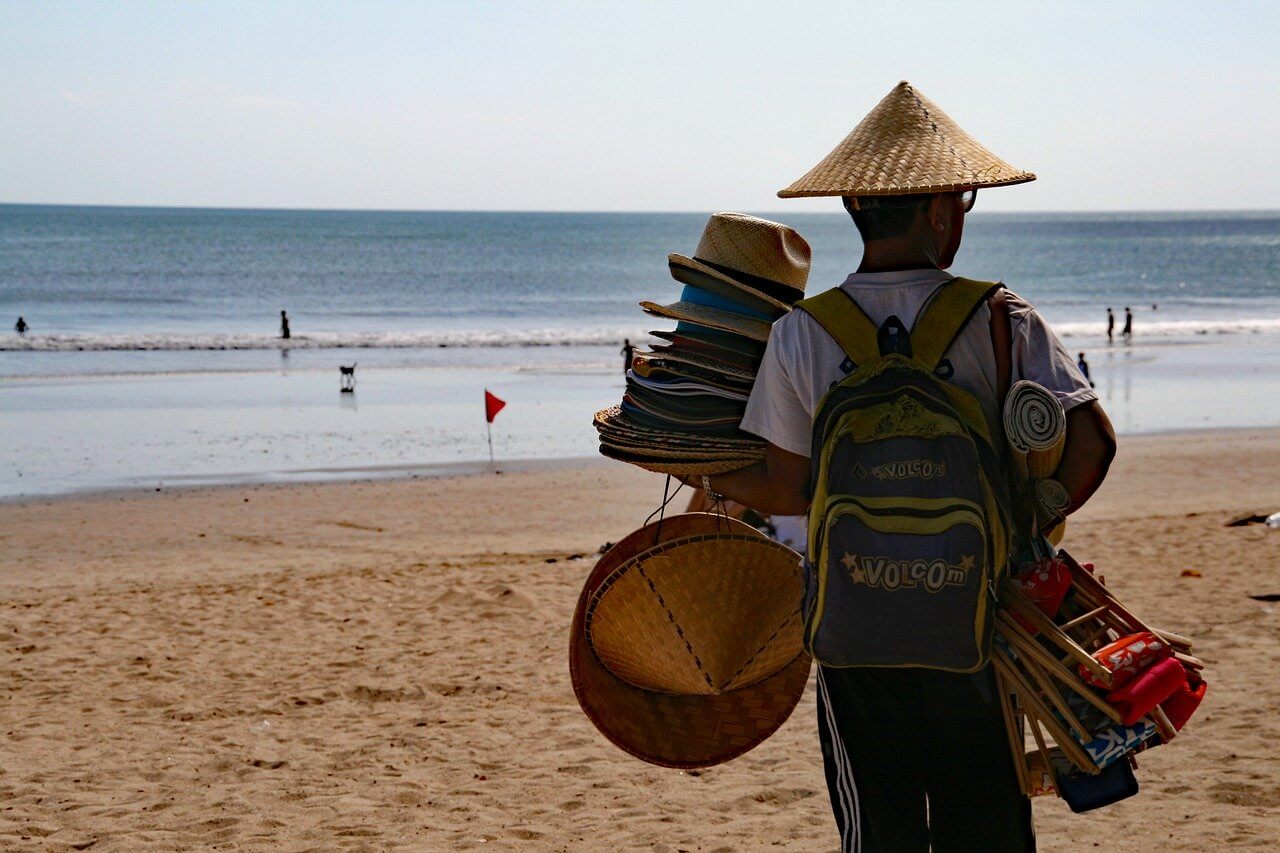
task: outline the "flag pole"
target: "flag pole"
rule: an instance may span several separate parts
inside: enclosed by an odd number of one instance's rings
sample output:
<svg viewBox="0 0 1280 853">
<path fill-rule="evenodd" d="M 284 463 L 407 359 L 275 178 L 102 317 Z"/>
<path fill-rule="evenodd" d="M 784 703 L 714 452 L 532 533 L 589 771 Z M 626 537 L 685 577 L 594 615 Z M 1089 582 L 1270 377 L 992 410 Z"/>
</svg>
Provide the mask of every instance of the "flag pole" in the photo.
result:
<svg viewBox="0 0 1280 853">
<path fill-rule="evenodd" d="M 486 420 L 487 435 L 491 467 L 494 463 L 492 439 L 491 422 Z"/>
</svg>

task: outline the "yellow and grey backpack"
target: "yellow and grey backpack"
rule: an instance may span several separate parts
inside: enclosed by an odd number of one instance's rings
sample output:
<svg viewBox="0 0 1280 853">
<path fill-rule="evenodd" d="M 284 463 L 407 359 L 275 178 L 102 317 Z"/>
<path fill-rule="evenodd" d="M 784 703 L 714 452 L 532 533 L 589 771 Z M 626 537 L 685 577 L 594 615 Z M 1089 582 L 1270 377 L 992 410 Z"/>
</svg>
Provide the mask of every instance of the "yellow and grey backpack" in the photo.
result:
<svg viewBox="0 0 1280 853">
<path fill-rule="evenodd" d="M 896 316 L 877 327 L 846 290 L 836 288 L 796 304 L 818 322 L 845 350 L 847 375 L 824 395 L 814 420 L 805 609 L 805 646 L 821 664 L 836 667 L 924 667 L 963 672 L 975 671 L 986 665 L 999 583 L 1006 568 L 1010 545 L 1009 484 L 999 447 L 999 424 L 990 424 L 976 397 L 947 380 L 954 370 L 944 355 L 981 306 L 995 294 L 1006 323 L 1001 285 L 955 278 L 939 287 L 924 305 L 910 333 Z M 1008 342 L 996 346 L 998 373 L 1008 375 Z"/>
</svg>

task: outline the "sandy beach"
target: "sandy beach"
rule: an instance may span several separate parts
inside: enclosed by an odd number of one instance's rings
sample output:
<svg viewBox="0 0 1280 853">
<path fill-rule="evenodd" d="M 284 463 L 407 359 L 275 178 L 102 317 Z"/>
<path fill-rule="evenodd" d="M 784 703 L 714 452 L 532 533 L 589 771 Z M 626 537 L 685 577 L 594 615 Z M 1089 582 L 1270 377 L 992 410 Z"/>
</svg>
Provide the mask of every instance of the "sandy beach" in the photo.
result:
<svg viewBox="0 0 1280 853">
<path fill-rule="evenodd" d="M 598 548 L 637 527 L 661 497 L 661 479 L 619 464 L 588 461 L 516 473 L 372 482 L 217 487 L 52 498 L 0 503 L 0 613 L 0 847 L 129 851 L 142 846 L 271 849 L 602 849 L 622 846 L 658 850 L 835 849 L 836 843 L 817 750 L 812 689 L 777 736 L 731 764 L 694 774 L 649 767 L 617 751 L 596 733 L 573 701 L 565 660 L 566 633 L 576 595 Z M 1237 512 L 1280 510 L 1280 430 L 1125 437 L 1109 483 L 1071 523 L 1064 545 L 1079 558 L 1095 560 L 1121 598 L 1156 624 L 1193 636 L 1212 685 L 1206 705 L 1179 739 L 1141 759 L 1139 797 L 1084 817 L 1053 798 L 1036 801 L 1036 826 L 1042 850 L 1153 850 L 1280 846 L 1280 604 L 1253 601 L 1249 594 L 1280 593 L 1280 531 L 1222 525 Z"/>
</svg>

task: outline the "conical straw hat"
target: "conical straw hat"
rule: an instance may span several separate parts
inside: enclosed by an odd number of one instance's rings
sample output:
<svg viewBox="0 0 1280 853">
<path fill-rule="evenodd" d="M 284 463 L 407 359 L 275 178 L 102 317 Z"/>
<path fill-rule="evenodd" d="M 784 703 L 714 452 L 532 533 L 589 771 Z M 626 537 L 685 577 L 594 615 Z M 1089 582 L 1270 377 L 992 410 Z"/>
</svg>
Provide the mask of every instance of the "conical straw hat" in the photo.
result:
<svg viewBox="0 0 1280 853">
<path fill-rule="evenodd" d="M 1035 174 L 1018 169 L 995 155 L 958 126 L 949 116 L 906 81 L 902 81 L 869 113 L 837 147 L 800 179 L 776 194 L 781 198 L 827 196 L 871 196 L 938 193 L 1016 184 L 1035 180 Z"/>
<path fill-rule="evenodd" d="M 785 631 L 789 611 L 798 611 L 801 588 L 799 557 L 743 523 L 712 514 L 692 513 L 671 517 L 633 532 L 604 555 L 590 574 L 579 598 L 570 640 L 570 670 L 574 691 L 586 715 L 613 744 L 638 758 L 661 766 L 688 768 L 709 766 L 737 757 L 769 737 L 787 719 L 799 701 L 808 679 L 811 658 L 800 648 L 800 629 Z M 647 584 L 634 585 L 651 563 L 643 555 L 654 551 L 668 560 L 661 582 L 673 595 L 683 596 L 678 607 L 701 643 L 712 648 L 720 678 L 718 693 L 690 667 L 690 650 L 649 636 L 671 628 L 664 612 L 661 624 L 651 624 L 644 596 L 657 601 Z M 707 591 L 698 605 L 700 583 L 735 577 L 746 552 L 773 566 L 767 596 L 741 583 L 730 618 L 717 613 L 713 596 Z M 717 629 L 740 623 L 742 612 L 764 612 L 779 619 L 781 640 L 759 636 L 758 626 L 751 626 L 732 643 Z M 697 567 L 678 557 L 687 539 L 704 543 L 718 535 L 727 539 L 714 564 Z M 609 664 L 623 668 L 630 678 L 648 681 L 659 689 L 646 689 L 614 673 Z M 629 653 L 624 647 L 633 640 L 648 645 Z M 610 628 L 597 620 L 613 620 L 614 637 L 604 637 Z M 752 661 L 750 646 L 759 639 L 760 654 Z M 629 623 L 639 619 L 635 636 Z"/>
</svg>

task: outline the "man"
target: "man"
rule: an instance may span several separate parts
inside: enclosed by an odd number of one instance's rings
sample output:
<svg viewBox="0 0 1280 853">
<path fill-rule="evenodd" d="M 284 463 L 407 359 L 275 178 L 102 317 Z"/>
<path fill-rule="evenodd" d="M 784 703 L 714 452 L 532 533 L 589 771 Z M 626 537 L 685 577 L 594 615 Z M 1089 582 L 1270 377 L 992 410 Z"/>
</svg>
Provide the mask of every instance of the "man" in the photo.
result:
<svg viewBox="0 0 1280 853">
<path fill-rule="evenodd" d="M 25 334 L 25 333 L 29 327 L 23 316 L 19 316 L 15 324 L 15 331 L 20 335 Z"/>
<path fill-rule="evenodd" d="M 1133 333 L 1132 325 L 1133 321 L 1133 317 L 1130 306 L 1125 306 L 1125 318 L 1122 330 L 1122 337 L 1127 340 L 1130 339 Z"/>
<path fill-rule="evenodd" d="M 926 669 L 834 668 L 818 667 L 819 727 L 828 787 L 844 850 L 1033 850 L 1029 802 L 1018 787 L 990 667 L 973 675 Z M 890 316 L 915 318 L 924 302 L 952 277 L 947 272 L 961 243 L 964 221 L 979 188 L 1034 180 L 980 146 L 905 81 L 893 90 L 833 153 L 779 196 L 841 196 L 864 242 L 861 266 L 840 285 L 877 326 Z M 701 484 L 744 505 L 775 515 L 798 515 L 808 510 L 812 421 L 822 396 L 851 366 L 843 351 L 809 314 L 795 310 L 775 323 L 741 427 L 769 441 L 764 461 L 749 468 L 703 479 Z M 1066 446 L 1057 476 L 1072 496 L 1072 509 L 1080 507 L 1100 485 L 1114 452 L 1114 436 L 1095 395 L 1056 336 L 1028 303 L 1008 292 L 1011 380 L 1032 379 L 1052 391 L 1068 410 Z M 983 305 L 946 352 L 952 382 L 976 396 L 991 424 L 999 425 L 997 361 L 992 346 L 990 307 Z"/>
<path fill-rule="evenodd" d="M 282 309 L 280 313 L 281 321 L 281 339 L 291 339 L 290 322 L 288 316 L 285 310 Z"/>
<path fill-rule="evenodd" d="M 1113 340 L 1115 321 L 1115 317 L 1112 310 L 1109 306 L 1106 310 L 1107 312 L 1107 335 L 1109 343 Z"/>
</svg>

